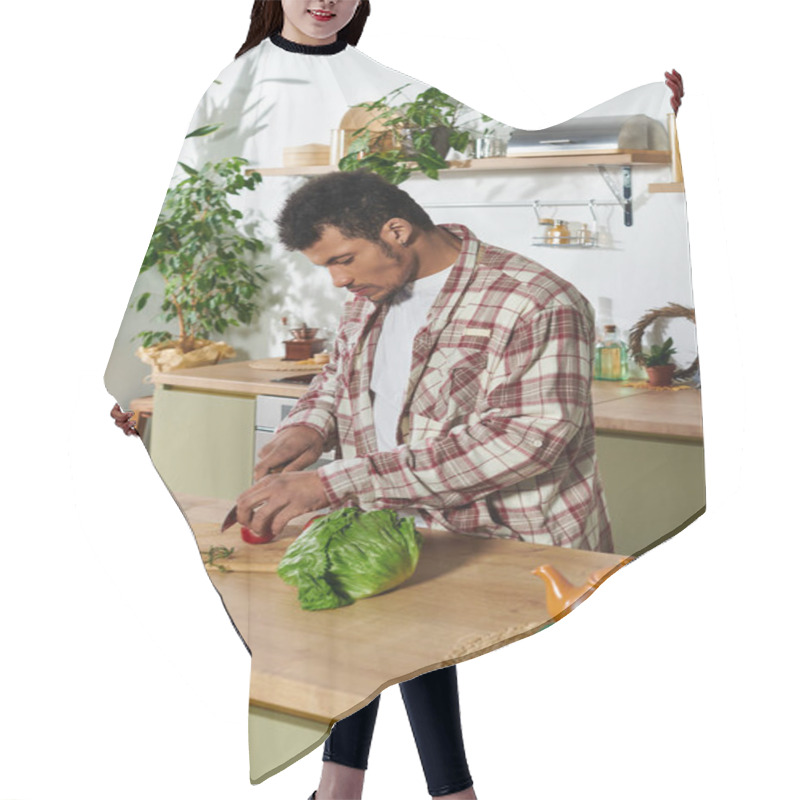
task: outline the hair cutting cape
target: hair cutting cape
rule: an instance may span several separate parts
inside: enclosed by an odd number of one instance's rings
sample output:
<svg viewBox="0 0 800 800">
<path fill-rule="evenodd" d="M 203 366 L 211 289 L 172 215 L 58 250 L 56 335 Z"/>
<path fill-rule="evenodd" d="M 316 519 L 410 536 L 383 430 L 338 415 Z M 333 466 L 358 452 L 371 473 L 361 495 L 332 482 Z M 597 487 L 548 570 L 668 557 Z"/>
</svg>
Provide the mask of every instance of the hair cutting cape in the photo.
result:
<svg viewBox="0 0 800 800">
<path fill-rule="evenodd" d="M 436 180 L 417 172 L 401 185 L 440 224 L 464 225 L 479 240 L 534 260 L 574 286 L 594 306 L 597 341 L 611 324 L 640 357 L 671 336 L 680 378 L 667 389 L 649 389 L 642 357 L 630 359 L 627 380 L 594 379 L 591 392 L 598 463 L 614 539 L 613 553 L 554 546 L 473 531 L 421 530 L 423 541 L 415 574 L 393 590 L 330 610 L 303 610 L 296 589 L 279 578 L 276 569 L 300 524 L 270 544 L 246 544 L 238 524 L 220 534 L 220 524 L 238 495 L 250 486 L 257 452 L 305 388 L 279 379 L 304 373 L 285 359 L 292 328 L 313 327 L 331 352 L 346 293 L 333 288 L 328 272 L 280 246 L 275 221 L 287 197 L 313 174 L 336 170 L 353 107 L 391 95 L 391 104 L 412 100 L 429 86 L 381 65 L 347 44 L 320 50 L 292 47 L 273 36 L 227 66 L 203 96 L 189 126 L 160 219 L 159 261 L 139 273 L 105 374 L 106 388 L 123 407 L 141 410 L 138 424 L 155 466 L 192 527 L 208 575 L 251 654 L 251 780 L 261 781 L 319 745 L 333 722 L 359 709 L 385 687 L 431 669 L 471 658 L 541 630 L 592 589 L 620 563 L 678 531 L 704 510 L 703 453 L 697 370 L 693 307 L 685 209 L 668 89 L 660 82 L 635 89 L 579 116 L 591 132 L 622 118 L 649 117 L 650 139 L 631 148 L 568 143 L 563 131 L 527 155 L 512 148 L 522 135 L 515 130 L 507 160 L 488 161 L 454 151 Z M 179 188 L 199 172 L 232 157 L 247 159 L 238 169 L 243 182 L 254 169 L 263 180 L 226 197 L 234 214 L 209 235 L 205 217 L 221 211 L 203 206 L 210 182 L 188 201 Z M 213 364 L 202 366 L 164 343 L 210 313 L 223 288 L 229 301 L 256 303 L 252 313 L 233 309 L 234 324 L 195 330 Z M 488 128 L 506 139 L 511 129 L 461 106 L 457 123 L 476 138 Z M 201 300 L 185 299 L 180 319 L 170 303 L 180 271 L 192 275 Z M 196 236 L 186 218 L 186 202 L 196 203 Z M 224 258 L 246 265 L 226 273 Z M 308 167 L 309 152 L 322 163 Z M 561 485 L 562 498 L 575 488 Z"/>
</svg>

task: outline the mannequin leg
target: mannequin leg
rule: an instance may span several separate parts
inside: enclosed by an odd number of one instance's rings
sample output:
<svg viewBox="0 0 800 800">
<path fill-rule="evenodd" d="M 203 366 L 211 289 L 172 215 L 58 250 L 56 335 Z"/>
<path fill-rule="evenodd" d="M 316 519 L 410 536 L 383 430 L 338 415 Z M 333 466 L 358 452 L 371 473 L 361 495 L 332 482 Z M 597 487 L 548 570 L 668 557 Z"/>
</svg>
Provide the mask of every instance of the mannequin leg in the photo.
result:
<svg viewBox="0 0 800 800">
<path fill-rule="evenodd" d="M 451 797 L 455 800 L 465 800 L 476 797 L 466 759 L 461 728 L 456 669 L 452 666 L 424 674 L 400 684 L 400 688 L 431 797 Z M 380 696 L 354 714 L 336 723 L 324 747 L 322 777 L 314 800 L 360 800 L 379 703 Z"/>
<path fill-rule="evenodd" d="M 315 800 L 360 800 L 380 699 L 380 695 L 369 704 L 353 714 L 335 723 L 330 735 L 325 743 L 323 753 L 323 769 Z"/>
<path fill-rule="evenodd" d="M 476 797 L 471 787 L 473 783 L 467 763 L 461 727 L 456 669 L 454 665 L 446 668 L 432 671 L 400 684 L 400 688 L 425 775 L 429 793 L 433 797 L 452 796 L 462 798 Z"/>
</svg>

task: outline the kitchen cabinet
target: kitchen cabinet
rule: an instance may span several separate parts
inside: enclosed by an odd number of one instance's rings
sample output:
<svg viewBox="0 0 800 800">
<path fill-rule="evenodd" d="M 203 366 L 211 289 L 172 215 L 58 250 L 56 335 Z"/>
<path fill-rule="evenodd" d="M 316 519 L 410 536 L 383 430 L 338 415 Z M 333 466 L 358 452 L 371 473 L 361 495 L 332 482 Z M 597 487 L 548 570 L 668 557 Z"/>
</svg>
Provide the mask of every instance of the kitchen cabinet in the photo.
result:
<svg viewBox="0 0 800 800">
<path fill-rule="evenodd" d="M 169 385 L 157 385 L 154 394 L 154 410 L 151 422 L 150 454 L 156 468 L 171 492 L 186 492 L 233 501 L 252 481 L 255 416 L 255 401 L 252 395 L 195 389 Z"/>
<path fill-rule="evenodd" d="M 627 555 L 639 554 L 679 531 L 704 511 L 705 502 L 704 449 L 701 441 L 682 441 L 651 436 L 618 434 L 598 431 L 596 449 L 611 519 L 615 552 Z"/>
<path fill-rule="evenodd" d="M 256 444 L 256 398 L 259 394 L 299 398 L 307 387 L 272 382 L 286 374 L 252 369 L 244 362 L 201 367 L 154 375 L 154 408 L 149 452 L 157 469 L 170 490 L 232 501 L 251 484 Z"/>
<path fill-rule="evenodd" d="M 624 385 L 614 382 L 595 381 L 593 389 L 597 455 L 610 513 L 615 552 L 627 555 L 640 553 L 676 533 L 705 510 L 704 452 L 700 397 L 700 391 L 695 389 L 659 390 Z"/>
</svg>

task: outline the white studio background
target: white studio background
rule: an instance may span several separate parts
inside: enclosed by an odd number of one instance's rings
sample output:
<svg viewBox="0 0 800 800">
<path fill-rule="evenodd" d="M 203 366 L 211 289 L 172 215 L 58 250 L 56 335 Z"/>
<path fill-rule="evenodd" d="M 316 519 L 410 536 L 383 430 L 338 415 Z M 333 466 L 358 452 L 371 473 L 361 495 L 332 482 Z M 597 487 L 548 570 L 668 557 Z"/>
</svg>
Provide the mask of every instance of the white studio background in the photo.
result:
<svg viewBox="0 0 800 800">
<path fill-rule="evenodd" d="M 559 798 L 790 797 L 797 666 L 793 586 L 796 580 L 796 388 L 793 322 L 797 299 L 794 190 L 798 177 L 789 139 L 795 104 L 789 82 L 790 25 L 775 0 L 754 7 L 740 3 L 573 3 L 377 0 L 361 48 L 381 62 L 436 85 L 474 107 L 517 127 L 546 127 L 678 68 L 688 92 L 679 116 L 703 379 L 709 512 L 680 535 L 620 572 L 587 603 L 546 632 L 459 666 L 465 737 L 480 799 Z M 249 785 L 246 713 L 250 662 L 203 570 L 191 534 L 140 444 L 112 426 L 102 375 L 192 112 L 205 89 L 236 52 L 247 30 L 251 0 L 112 3 L 43 1 L 2 11 L 5 110 L 3 126 L 4 322 L 2 558 L 0 577 L 0 800 L 306 798 L 317 784 L 319 752 L 257 787 Z M 394 800 L 427 796 L 396 687 L 384 693 L 365 796 Z"/>
</svg>

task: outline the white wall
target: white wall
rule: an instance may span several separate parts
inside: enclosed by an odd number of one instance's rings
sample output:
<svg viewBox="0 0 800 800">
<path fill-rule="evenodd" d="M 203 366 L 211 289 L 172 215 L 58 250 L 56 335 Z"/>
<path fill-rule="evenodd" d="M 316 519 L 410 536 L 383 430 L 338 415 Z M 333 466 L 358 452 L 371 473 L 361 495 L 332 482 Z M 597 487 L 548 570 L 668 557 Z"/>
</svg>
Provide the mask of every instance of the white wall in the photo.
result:
<svg viewBox="0 0 800 800">
<path fill-rule="evenodd" d="M 648 183 L 670 181 L 670 166 L 633 167 L 633 227 L 625 227 L 620 206 L 599 205 L 596 210 L 602 246 L 591 249 L 536 247 L 532 237 L 543 235 L 532 207 L 534 200 L 551 204 L 540 208 L 543 215 L 592 224 L 589 206 L 571 207 L 552 204 L 595 201 L 606 204 L 615 198 L 599 172 L 593 167 L 465 174 L 456 169 L 442 171 L 438 181 L 417 174 L 401 186 L 429 211 L 435 222 L 461 222 L 484 240 L 523 254 L 541 263 L 574 283 L 596 308 L 598 328 L 614 322 L 623 336 L 649 309 L 662 307 L 671 302 L 693 307 L 684 199 L 683 194 L 650 194 Z M 232 205 L 243 210 L 247 235 L 258 235 L 270 248 L 261 257 L 269 266 L 262 313 L 251 326 L 230 330 L 223 338 L 237 350 L 237 361 L 282 355 L 287 331 L 279 321 L 285 316 L 321 329 L 321 335 L 329 337 L 334 333 L 345 293 L 332 287 L 326 271 L 309 263 L 301 254 L 286 252 L 278 241 L 274 221 L 288 195 L 303 183 L 303 178 L 266 177 L 256 190 L 231 199 Z M 286 113 L 258 115 L 258 123 L 237 125 L 240 105 L 249 106 L 264 78 L 250 74 L 249 62 L 233 75 L 236 64 L 221 75 L 226 91 L 216 103 L 207 95 L 197 109 L 189 129 L 225 120 L 227 135 L 187 139 L 178 160 L 197 166 L 232 153 L 248 155 L 253 166 L 265 166 L 279 160 L 281 150 L 272 143 Z M 125 313 L 108 368 L 107 384 L 123 402 L 151 390 L 143 384 L 150 369 L 134 358 L 136 333 L 150 325 L 161 328 L 157 315 L 157 303 L 153 299 L 144 313 Z M 646 114 L 666 126 L 669 92 L 661 82 L 635 88 L 583 112 L 589 116 Z M 645 345 L 673 336 L 678 347 L 677 363 L 688 366 L 698 352 L 692 323 L 677 321 L 649 329 Z M 321 138 L 331 123 L 319 124 L 317 116 L 340 120 L 342 109 L 333 102 L 330 109 L 313 109 L 317 134 L 301 129 L 300 136 Z M 146 291 L 160 292 L 160 278 L 151 272 L 138 278 L 131 297 Z M 376 64 L 372 81 L 394 87 L 394 78 Z M 306 107 L 288 89 L 284 96 L 299 117 Z M 233 86 L 243 84 L 247 99 L 237 104 Z M 621 189 L 621 170 L 608 168 L 612 178 Z M 327 95 L 341 95 L 335 75 Z M 519 203 L 522 207 L 492 207 L 491 203 Z M 465 203 L 490 205 L 472 208 L 460 207 Z"/>
</svg>

